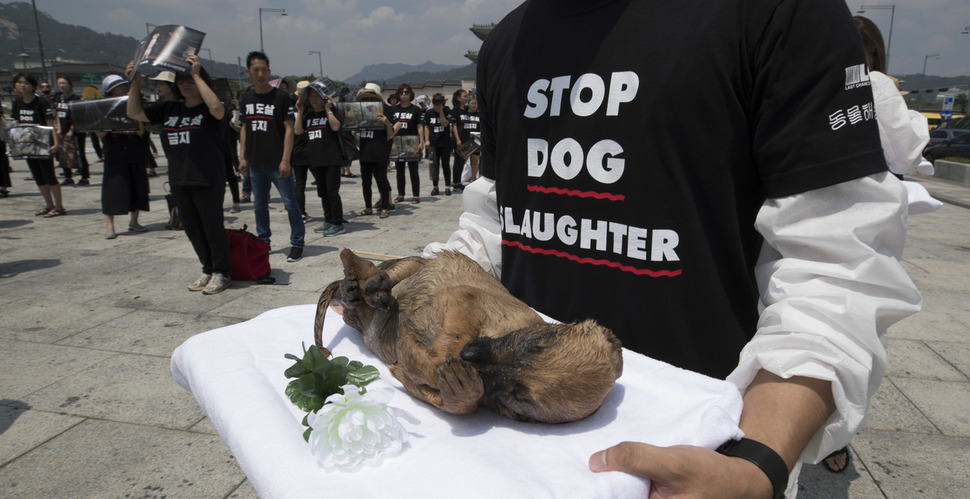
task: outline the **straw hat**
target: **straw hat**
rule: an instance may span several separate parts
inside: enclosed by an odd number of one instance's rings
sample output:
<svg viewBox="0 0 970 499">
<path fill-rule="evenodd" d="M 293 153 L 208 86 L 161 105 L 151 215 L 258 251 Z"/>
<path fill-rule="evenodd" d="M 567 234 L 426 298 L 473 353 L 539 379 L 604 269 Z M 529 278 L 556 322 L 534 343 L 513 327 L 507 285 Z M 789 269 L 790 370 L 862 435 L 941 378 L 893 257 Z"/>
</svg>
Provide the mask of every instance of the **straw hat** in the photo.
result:
<svg viewBox="0 0 970 499">
<path fill-rule="evenodd" d="M 149 80 L 158 81 L 164 81 L 170 83 L 175 83 L 176 77 L 175 73 L 170 71 L 160 71 L 156 76 L 149 78 Z"/>
<path fill-rule="evenodd" d="M 380 86 L 375 83 L 366 83 L 364 87 L 360 89 L 357 94 L 358 99 L 362 94 L 367 93 L 373 93 L 380 98 L 382 90 Z"/>
</svg>

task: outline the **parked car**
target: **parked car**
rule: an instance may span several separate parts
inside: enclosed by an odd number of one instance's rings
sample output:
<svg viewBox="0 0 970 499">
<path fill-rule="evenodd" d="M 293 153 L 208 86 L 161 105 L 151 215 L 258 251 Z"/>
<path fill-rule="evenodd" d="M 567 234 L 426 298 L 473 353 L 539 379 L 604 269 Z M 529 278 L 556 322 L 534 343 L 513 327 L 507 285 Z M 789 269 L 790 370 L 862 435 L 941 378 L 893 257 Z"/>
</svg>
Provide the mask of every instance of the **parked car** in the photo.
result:
<svg viewBox="0 0 970 499">
<path fill-rule="evenodd" d="M 944 140 L 936 145 L 930 146 L 924 150 L 923 155 L 926 159 L 932 163 L 939 159 L 950 157 L 958 157 L 965 158 L 970 162 L 970 133 L 963 133 L 955 135 L 953 138 Z"/>
<path fill-rule="evenodd" d="M 930 139 L 927 145 L 928 146 L 936 145 L 945 141 L 952 139 L 958 135 L 963 134 L 970 133 L 970 130 L 946 128 L 940 128 L 929 132 Z"/>
</svg>

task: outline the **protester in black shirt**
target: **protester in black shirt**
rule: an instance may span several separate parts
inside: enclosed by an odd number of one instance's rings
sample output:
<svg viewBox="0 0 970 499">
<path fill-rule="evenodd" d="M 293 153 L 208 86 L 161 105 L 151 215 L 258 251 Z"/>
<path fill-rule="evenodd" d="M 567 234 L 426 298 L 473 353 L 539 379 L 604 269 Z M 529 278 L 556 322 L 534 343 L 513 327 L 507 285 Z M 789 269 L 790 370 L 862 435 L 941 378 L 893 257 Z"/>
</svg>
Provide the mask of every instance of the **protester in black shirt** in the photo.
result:
<svg viewBox="0 0 970 499">
<path fill-rule="evenodd" d="M 54 127 L 54 119 L 50 103 L 42 98 L 38 98 L 35 92 L 37 81 L 32 75 L 20 73 L 14 76 L 14 88 L 19 97 L 13 101 L 11 113 L 12 117 L 18 124 Z M 52 158 L 37 159 L 29 157 L 26 162 L 46 204 L 44 208 L 35 212 L 35 215 L 50 218 L 67 214 L 62 202 L 61 193 L 61 187 L 57 180 Z M 52 133 L 53 139 L 51 151 L 56 151 L 60 142 L 56 133 Z"/>
<path fill-rule="evenodd" d="M 114 224 L 114 216 L 119 215 L 130 214 L 128 230 L 134 232 L 146 232 L 146 228 L 138 223 L 139 211 L 149 211 L 148 179 L 145 164 L 148 147 L 143 137 L 146 132 L 143 125 L 140 121 L 136 131 L 127 131 L 95 132 L 103 144 L 104 166 L 101 201 L 106 225 L 105 238 L 114 240 L 117 236 Z M 129 87 L 125 79 L 117 75 L 108 75 L 102 80 L 102 94 L 111 98 L 123 97 L 129 93 Z"/>
<path fill-rule="evenodd" d="M 57 112 L 57 131 L 61 145 L 59 153 L 62 169 L 65 179 L 61 185 L 69 185 L 74 184 L 72 169 L 77 167 L 81 176 L 76 185 L 82 186 L 90 184 L 89 164 L 84 153 L 85 143 L 85 134 L 75 132 L 70 114 L 70 102 L 81 100 L 81 96 L 74 93 L 72 81 L 67 77 L 61 76 L 56 79 L 59 93 L 54 96 Z"/>
<path fill-rule="evenodd" d="M 467 100 L 468 105 L 467 109 L 459 112 L 455 112 L 455 119 L 453 123 L 453 132 L 456 144 L 456 154 L 463 145 L 472 140 L 472 133 L 479 133 L 479 118 L 477 96 L 471 95 Z M 471 164 L 471 172 L 470 181 L 474 181 L 478 177 L 480 157 L 480 151 L 475 151 L 467 158 Z M 460 183 L 465 157 L 458 153 L 458 156 L 462 158 L 461 167 L 456 164 L 455 168 L 456 182 L 456 189 L 462 188 Z"/>
<path fill-rule="evenodd" d="M 425 111 L 422 122 L 425 132 L 425 147 L 431 151 L 431 161 L 429 167 L 429 172 L 433 187 L 431 195 L 438 195 L 439 169 L 443 170 L 446 187 L 445 194 L 451 196 L 451 168 L 450 163 L 452 151 L 452 141 L 450 132 L 451 118 L 451 109 L 445 105 L 445 97 L 437 92 L 432 99 L 432 107 Z"/>
<path fill-rule="evenodd" d="M 470 95 L 469 91 L 459 88 L 453 93 L 452 100 L 452 108 L 451 129 L 448 133 L 452 140 L 452 146 L 454 151 L 453 158 L 453 173 L 452 178 L 453 182 L 452 187 L 457 191 L 463 190 L 462 179 L 462 174 L 466 158 L 461 155 L 458 148 L 458 144 L 454 135 L 454 130 L 461 116 L 467 112 Z"/>
<path fill-rule="evenodd" d="M 345 232 L 341 198 L 339 193 L 342 164 L 344 160 L 342 156 L 338 133 L 341 127 L 340 114 L 332 98 L 325 93 L 322 86 L 315 82 L 305 88 L 298 103 L 294 131 L 296 135 L 307 135 L 307 148 L 310 164 L 310 171 L 316 181 L 317 193 L 321 200 L 324 212 L 324 223 L 314 231 L 323 233 L 325 237 L 335 236 Z"/>
<path fill-rule="evenodd" d="M 395 95 L 400 102 L 392 108 L 392 121 L 394 122 L 395 134 L 403 136 L 417 136 L 421 138 L 423 150 L 422 112 L 418 106 L 413 103 L 414 93 L 409 84 L 404 83 L 399 86 Z M 406 182 L 405 176 L 406 171 L 410 178 L 413 197 L 412 204 L 420 203 L 420 184 L 418 168 L 419 160 L 404 161 L 399 160 L 395 162 L 397 173 L 397 189 L 398 195 L 394 202 L 404 201 Z"/>
<path fill-rule="evenodd" d="M 390 138 L 394 136 L 394 126 L 388 118 L 393 110 L 381 101 L 381 87 L 374 83 L 368 83 L 357 93 L 357 100 L 361 102 L 382 102 L 384 112 L 378 116 L 378 120 L 384 125 L 384 129 L 366 129 L 358 130 L 357 135 L 359 142 L 360 156 L 359 160 L 365 209 L 356 213 L 360 216 L 373 214 L 371 185 L 372 179 L 376 182 L 380 198 L 377 208 L 380 210 L 380 218 L 387 218 L 393 207 L 391 203 L 391 187 L 387 177 L 387 171 L 389 162 Z"/>
<path fill-rule="evenodd" d="M 190 55 L 185 60 L 191 64 L 190 73 L 176 76 L 176 89 L 183 100 L 157 102 L 142 109 L 138 76 L 134 77 L 128 101 L 128 116 L 139 121 L 163 125 L 162 144 L 169 161 L 169 181 L 186 233 L 202 265 L 202 275 L 188 286 L 189 291 L 201 291 L 206 295 L 219 293 L 230 286 L 229 263 L 230 259 L 228 238 L 225 232 L 222 204 L 225 194 L 225 172 L 220 130 L 220 121 L 225 117 L 225 109 L 212 89 L 210 77 L 201 66 L 197 55 Z M 131 62 L 128 67 L 129 72 L 135 68 Z"/>
<path fill-rule="evenodd" d="M 293 121 L 296 113 L 290 96 L 269 84 L 270 70 L 268 57 L 264 53 L 255 51 L 247 55 L 247 73 L 253 79 L 254 87 L 241 98 L 242 125 L 240 133 L 240 171 L 249 175 L 252 187 L 254 213 L 256 222 L 257 236 L 269 246 L 271 241 L 271 233 L 268 205 L 271 184 L 276 186 L 288 215 L 291 247 L 286 261 L 295 262 L 302 258 L 305 238 L 305 226 L 295 194 L 295 185 L 290 164 L 293 142 Z"/>
</svg>

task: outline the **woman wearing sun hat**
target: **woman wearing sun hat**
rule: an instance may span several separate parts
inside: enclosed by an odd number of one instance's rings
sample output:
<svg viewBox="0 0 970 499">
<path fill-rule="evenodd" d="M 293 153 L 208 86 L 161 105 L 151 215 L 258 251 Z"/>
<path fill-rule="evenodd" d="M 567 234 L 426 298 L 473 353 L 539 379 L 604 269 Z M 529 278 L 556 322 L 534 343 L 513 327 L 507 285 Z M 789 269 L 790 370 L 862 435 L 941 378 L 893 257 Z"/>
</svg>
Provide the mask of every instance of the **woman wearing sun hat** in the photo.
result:
<svg viewBox="0 0 970 499">
<path fill-rule="evenodd" d="M 389 141 L 394 135 L 394 128 L 389 119 L 392 110 L 383 100 L 381 96 L 381 87 L 374 83 L 367 83 L 357 94 L 357 101 L 364 102 L 382 102 L 383 112 L 377 119 L 384 125 L 384 129 L 362 129 L 357 132 L 359 141 L 361 180 L 365 208 L 356 215 L 370 215 L 374 213 L 372 205 L 372 179 L 376 182 L 380 198 L 377 208 L 380 213 L 380 218 L 387 218 L 393 207 L 391 203 L 391 186 L 388 179 L 387 172 L 389 161 L 390 145 Z"/>
</svg>

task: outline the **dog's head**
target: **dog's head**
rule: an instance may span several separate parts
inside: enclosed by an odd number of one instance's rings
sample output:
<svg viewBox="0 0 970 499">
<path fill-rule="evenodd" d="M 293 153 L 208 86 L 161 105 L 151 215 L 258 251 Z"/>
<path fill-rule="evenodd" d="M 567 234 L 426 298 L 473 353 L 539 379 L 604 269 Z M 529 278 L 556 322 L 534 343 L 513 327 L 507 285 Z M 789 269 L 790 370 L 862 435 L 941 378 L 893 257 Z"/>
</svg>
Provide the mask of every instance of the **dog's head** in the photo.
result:
<svg viewBox="0 0 970 499">
<path fill-rule="evenodd" d="M 591 320 L 570 324 L 546 324 L 520 329 L 499 338 L 479 337 L 467 343 L 461 351 L 461 358 L 476 367 L 483 379 L 486 398 L 528 420 L 551 423 L 571 422 L 584 418 L 596 411 L 622 372 L 622 357 L 621 344 L 611 331 Z"/>
</svg>

